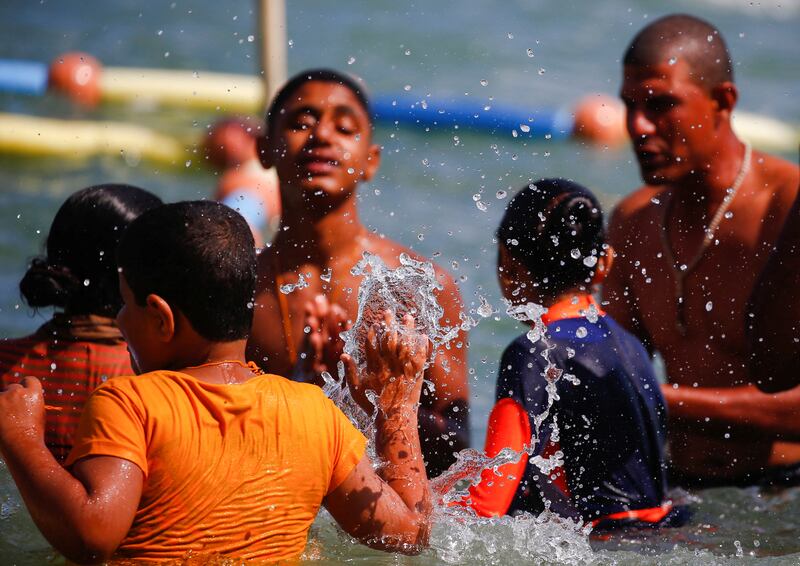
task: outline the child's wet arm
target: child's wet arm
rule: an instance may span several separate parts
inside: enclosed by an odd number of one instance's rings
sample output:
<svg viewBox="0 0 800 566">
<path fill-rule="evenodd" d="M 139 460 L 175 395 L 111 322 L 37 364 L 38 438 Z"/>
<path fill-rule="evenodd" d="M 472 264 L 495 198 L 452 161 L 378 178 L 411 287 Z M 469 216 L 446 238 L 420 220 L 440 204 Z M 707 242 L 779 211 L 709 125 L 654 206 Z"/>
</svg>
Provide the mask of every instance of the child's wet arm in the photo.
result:
<svg viewBox="0 0 800 566">
<path fill-rule="evenodd" d="M 413 554 L 418 552 L 427 545 L 430 522 L 431 502 L 416 427 L 417 414 L 412 408 L 408 407 L 395 410 L 390 409 L 376 420 L 376 449 L 382 464 L 377 473 L 365 456 L 344 482 L 326 498 L 325 505 L 340 525 L 350 534 L 369 546 L 382 550 Z"/>
<path fill-rule="evenodd" d="M 3 451 L 7 465 L 34 521 L 47 540 L 70 560 L 79 563 L 96 563 L 107 559 L 117 548 L 130 527 L 140 498 L 143 474 L 137 466 L 123 459 L 111 457 L 86 458 L 76 463 L 72 473 L 61 467 L 41 440 L 22 439 L 18 442 L 4 444 Z"/>
</svg>

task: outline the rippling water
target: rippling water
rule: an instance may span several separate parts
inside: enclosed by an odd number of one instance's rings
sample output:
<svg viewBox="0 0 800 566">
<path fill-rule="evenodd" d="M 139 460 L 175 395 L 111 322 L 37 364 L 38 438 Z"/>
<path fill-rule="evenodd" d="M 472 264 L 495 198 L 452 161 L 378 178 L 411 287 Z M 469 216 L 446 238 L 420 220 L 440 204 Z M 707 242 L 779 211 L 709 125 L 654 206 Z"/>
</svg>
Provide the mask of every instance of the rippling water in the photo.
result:
<svg viewBox="0 0 800 566">
<path fill-rule="evenodd" d="M 570 106 L 593 90 L 614 93 L 619 88 L 619 55 L 636 30 L 669 10 L 687 11 L 708 18 L 720 27 L 734 55 L 742 108 L 799 124 L 798 81 L 800 74 L 800 1 L 709 0 L 695 1 L 611 0 L 601 2 L 508 0 L 504 2 L 331 2 L 297 0 L 288 7 L 289 71 L 323 64 L 362 75 L 375 93 L 406 93 L 418 97 L 460 97 L 527 108 Z M 375 136 L 385 149 L 380 175 L 360 193 L 362 215 L 367 224 L 435 259 L 454 274 L 471 309 L 479 307 L 478 293 L 502 313 L 494 272 L 495 246 L 491 236 L 507 199 L 496 199 L 497 190 L 517 189 L 531 179 L 556 175 L 572 177 L 596 190 L 606 208 L 638 185 L 638 174 L 629 149 L 596 149 L 572 142 L 525 142 L 504 131 L 491 136 L 451 130 L 427 132 L 381 126 Z M 449 517 L 435 528 L 432 549 L 418 558 L 395 558 L 358 547 L 347 542 L 324 513 L 316 522 L 306 555 L 324 561 L 399 564 L 459 563 L 502 564 L 524 560 L 535 563 L 650 564 L 741 563 L 797 564 L 800 560 L 800 489 L 765 494 L 753 489 L 717 489 L 698 492 L 695 518 L 690 526 L 675 530 L 595 540 L 560 523 L 527 518 L 488 522 Z M 129 1 L 86 4 L 75 0 L 35 3 L 17 0 L 0 3 L 1 57 L 49 61 L 62 51 L 78 49 L 95 54 L 104 64 L 256 73 L 256 44 L 247 37 L 256 33 L 250 1 L 147 3 Z M 0 157 L 0 336 L 17 336 L 34 330 L 49 314 L 34 314 L 21 303 L 16 286 L 30 257 L 39 253 L 52 216 L 65 197 L 74 190 L 103 180 L 140 184 L 169 200 L 207 197 L 215 177 L 198 162 L 172 168 L 109 158 L 75 161 Z M 187 110 L 110 105 L 91 111 L 77 109 L 57 98 L 31 99 L 0 94 L 0 111 L 74 118 L 133 121 L 178 135 L 200 133 L 216 116 Z M 470 351 L 473 445 L 482 445 L 501 350 L 522 329 L 505 317 L 483 319 L 472 332 Z M 39 564 L 56 559 L 23 510 L 4 467 L 0 473 L 0 563 Z M 485 212 L 475 207 L 474 193 L 489 206 Z"/>
</svg>

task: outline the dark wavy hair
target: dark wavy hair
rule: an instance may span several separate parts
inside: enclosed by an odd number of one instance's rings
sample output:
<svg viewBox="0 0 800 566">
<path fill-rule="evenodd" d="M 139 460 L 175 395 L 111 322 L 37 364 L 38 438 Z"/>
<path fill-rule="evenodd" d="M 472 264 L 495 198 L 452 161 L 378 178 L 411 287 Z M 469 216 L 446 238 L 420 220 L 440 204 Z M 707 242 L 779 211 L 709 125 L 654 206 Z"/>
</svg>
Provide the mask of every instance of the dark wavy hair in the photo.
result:
<svg viewBox="0 0 800 566">
<path fill-rule="evenodd" d="M 604 234 L 602 209 L 596 198 L 586 187 L 565 179 L 551 178 L 532 183 L 520 190 L 509 203 L 496 233 L 499 243 L 507 249 L 510 255 L 521 262 L 527 269 L 542 295 L 546 297 L 554 297 L 576 286 L 590 282 L 595 270 L 594 262 L 585 258 L 596 258 L 603 254 Z"/>
<path fill-rule="evenodd" d="M 188 201 L 164 205 L 141 215 L 125 233 L 118 250 L 118 264 L 138 304 L 144 305 L 149 294 L 159 295 L 174 309 L 178 309 L 188 320 L 196 332 L 208 340 L 222 342 L 238 340 L 249 336 L 253 318 L 257 263 L 252 232 L 243 217 L 233 209 L 213 201 Z"/>
<path fill-rule="evenodd" d="M 323 68 L 305 70 L 297 74 L 288 80 L 275 95 L 266 114 L 266 135 L 272 135 L 278 117 L 293 94 L 308 82 L 321 82 L 338 84 L 350 90 L 362 106 L 371 122 L 372 117 L 369 99 L 364 85 L 357 79 L 339 71 Z"/>
<path fill-rule="evenodd" d="M 20 283 L 20 291 L 27 304 L 35 308 L 53 306 L 62 308 L 69 314 L 94 314 L 114 317 L 122 304 L 118 284 L 116 253 L 121 236 L 129 224 L 142 213 L 161 204 L 161 199 L 149 192 L 133 186 L 121 184 L 103 184 L 82 189 L 71 195 L 60 207 L 53 220 L 46 242 L 46 256 L 34 258 Z"/>
</svg>

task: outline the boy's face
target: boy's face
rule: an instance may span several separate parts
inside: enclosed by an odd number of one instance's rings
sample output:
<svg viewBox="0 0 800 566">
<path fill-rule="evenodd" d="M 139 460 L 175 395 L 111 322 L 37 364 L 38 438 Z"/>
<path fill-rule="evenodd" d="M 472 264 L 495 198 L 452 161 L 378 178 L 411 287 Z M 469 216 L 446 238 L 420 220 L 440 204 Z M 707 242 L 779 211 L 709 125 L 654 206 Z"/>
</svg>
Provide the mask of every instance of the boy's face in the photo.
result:
<svg viewBox="0 0 800 566">
<path fill-rule="evenodd" d="M 369 180 L 377 170 L 380 157 L 380 148 L 371 142 L 371 119 L 353 92 L 347 87 L 331 82 L 309 81 L 292 93 L 272 129 L 265 165 L 275 165 L 281 184 L 282 199 L 292 202 L 313 202 L 318 199 L 338 201 L 351 195 L 359 182 Z"/>
<path fill-rule="evenodd" d="M 120 271 L 119 278 L 120 291 L 123 301 L 123 305 L 116 317 L 117 324 L 123 336 L 126 341 L 131 360 L 132 367 L 137 375 L 160 368 L 158 358 L 154 353 L 158 352 L 153 316 L 148 315 L 146 306 L 139 305 L 123 274 Z"/>
</svg>

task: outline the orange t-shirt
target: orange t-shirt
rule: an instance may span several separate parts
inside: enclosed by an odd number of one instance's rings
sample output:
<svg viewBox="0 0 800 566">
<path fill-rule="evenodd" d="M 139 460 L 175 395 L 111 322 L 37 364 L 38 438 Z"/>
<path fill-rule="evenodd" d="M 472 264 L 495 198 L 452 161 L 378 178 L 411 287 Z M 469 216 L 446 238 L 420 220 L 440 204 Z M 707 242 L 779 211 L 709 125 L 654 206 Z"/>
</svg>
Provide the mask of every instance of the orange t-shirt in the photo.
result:
<svg viewBox="0 0 800 566">
<path fill-rule="evenodd" d="M 158 371 L 139 376 L 113 378 L 96 390 L 86 404 L 67 466 L 86 456 L 101 455 L 125 458 L 140 467 L 145 476 L 142 495 L 131 529 L 117 551 L 116 557 L 149 560 L 174 559 L 192 555 L 216 553 L 242 559 L 284 559 L 298 556 L 304 549 L 308 531 L 325 496 L 344 481 L 364 455 L 366 439 L 316 385 L 297 383 L 275 375 L 257 376 L 242 384 L 208 384 L 180 372 Z"/>
</svg>

